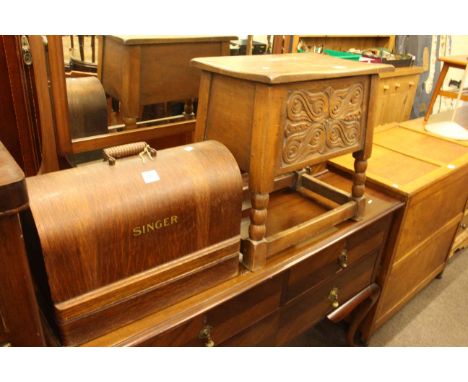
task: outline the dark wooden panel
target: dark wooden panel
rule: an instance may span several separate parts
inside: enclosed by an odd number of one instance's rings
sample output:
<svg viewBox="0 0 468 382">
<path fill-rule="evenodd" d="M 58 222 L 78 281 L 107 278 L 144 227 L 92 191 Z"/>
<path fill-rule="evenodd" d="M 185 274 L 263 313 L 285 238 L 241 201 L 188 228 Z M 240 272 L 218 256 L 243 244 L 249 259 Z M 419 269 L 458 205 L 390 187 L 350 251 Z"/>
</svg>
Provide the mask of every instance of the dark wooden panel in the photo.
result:
<svg viewBox="0 0 468 382">
<path fill-rule="evenodd" d="M 207 314 L 207 323 L 212 326 L 212 336 L 215 343 L 220 343 L 249 327 L 259 320 L 275 311 L 280 305 L 281 288 L 283 280 L 282 274 L 226 302 L 211 310 Z"/>
<path fill-rule="evenodd" d="M 0 36 L 0 84 L 0 113 L 2 117 L 0 121 L 0 139 L 27 175 L 36 174 L 39 169 L 41 157 L 40 152 L 39 129 L 37 114 L 37 108 L 35 104 L 35 91 L 32 67 L 24 65 L 20 50 L 20 36 Z"/>
<path fill-rule="evenodd" d="M 200 315 L 177 327 L 142 342 L 137 345 L 140 346 L 202 346 L 203 344 L 199 337 L 200 332 L 204 325 L 204 315 Z"/>
<path fill-rule="evenodd" d="M 220 346 L 230 346 L 228 347 L 237 346 L 237 347 L 244 346 L 274 346 L 279 323 L 279 313 L 277 312 L 267 317 L 219 345 Z"/>
<path fill-rule="evenodd" d="M 378 250 L 384 245 L 385 237 L 389 223 L 389 219 L 382 219 L 344 240 L 339 241 L 321 252 L 314 255 L 300 264 L 292 268 L 289 273 L 288 286 L 286 293 L 286 300 L 290 300 L 307 290 L 315 286 L 328 278 L 332 277 L 357 263 L 364 257 Z M 340 257 L 345 253 L 347 257 L 345 269 L 340 264 Z"/>
<path fill-rule="evenodd" d="M 309 291 L 302 296 L 283 307 L 281 311 L 280 328 L 277 335 L 277 345 L 283 345 L 290 341 L 316 323 L 327 314 L 333 310 L 331 303 L 328 297 L 332 288 L 338 288 L 339 303 L 342 303 L 346 301 L 370 284 L 371 280 L 377 253 L 373 253 L 355 266 L 342 273 L 334 279 L 319 286 Z"/>
</svg>

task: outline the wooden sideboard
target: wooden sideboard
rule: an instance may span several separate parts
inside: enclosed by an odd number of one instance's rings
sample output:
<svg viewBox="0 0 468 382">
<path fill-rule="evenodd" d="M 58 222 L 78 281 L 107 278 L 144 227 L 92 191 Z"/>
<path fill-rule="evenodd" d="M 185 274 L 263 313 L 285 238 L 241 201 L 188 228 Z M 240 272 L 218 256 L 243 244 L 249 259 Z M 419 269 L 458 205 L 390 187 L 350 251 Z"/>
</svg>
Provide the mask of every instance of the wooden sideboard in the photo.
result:
<svg viewBox="0 0 468 382">
<path fill-rule="evenodd" d="M 394 227 L 378 281 L 382 288 L 382 294 L 366 323 L 364 337 L 367 338 L 393 315 L 421 289 L 443 272 L 457 231 L 461 225 L 468 197 L 468 145 L 448 140 L 427 133 L 421 128 L 412 128 L 404 123 L 381 126 L 375 130 L 373 149 L 367 172 L 367 183 L 373 185 L 389 195 L 396 197 L 405 202 L 405 208 L 400 212 Z M 343 156 L 332 160 L 331 166 L 352 173 L 352 158 Z M 412 122 L 413 126 L 421 126 L 421 120 Z"/>
<path fill-rule="evenodd" d="M 368 207 L 362 220 L 358 222 L 347 221 L 273 257 L 269 258 L 264 268 L 256 272 L 242 271 L 240 275 L 215 287 L 156 313 L 152 314 L 84 344 L 82 346 L 260 346 L 285 345 L 328 315 L 335 321 L 342 318 L 355 308 L 355 324 L 349 335 L 350 340 L 379 291 L 373 281 L 379 269 L 380 255 L 385 246 L 387 236 L 395 215 L 402 203 L 373 189 L 367 189 Z M 298 196 L 292 201 L 290 195 L 291 191 L 283 190 L 272 195 L 270 217 L 272 224 L 281 225 L 293 217 L 300 219 L 307 215 L 321 213 L 322 208 L 317 205 L 312 208 L 309 202 Z M 351 186 L 350 180 L 333 172 L 326 171 L 318 178 L 345 190 Z M 286 207 L 291 214 L 283 214 Z"/>
<path fill-rule="evenodd" d="M 99 41 L 98 68 L 98 77 L 101 81 L 107 94 L 121 101 L 121 111 L 125 125 L 134 126 L 141 113 L 142 107 L 146 105 L 171 101 L 189 101 L 187 113 L 192 114 L 191 101 L 198 97 L 199 82 L 199 73 L 194 69 L 189 67 L 190 60 L 195 57 L 225 56 L 229 54 L 229 45 L 231 40 L 236 40 L 237 36 L 102 36 Z"/>
</svg>

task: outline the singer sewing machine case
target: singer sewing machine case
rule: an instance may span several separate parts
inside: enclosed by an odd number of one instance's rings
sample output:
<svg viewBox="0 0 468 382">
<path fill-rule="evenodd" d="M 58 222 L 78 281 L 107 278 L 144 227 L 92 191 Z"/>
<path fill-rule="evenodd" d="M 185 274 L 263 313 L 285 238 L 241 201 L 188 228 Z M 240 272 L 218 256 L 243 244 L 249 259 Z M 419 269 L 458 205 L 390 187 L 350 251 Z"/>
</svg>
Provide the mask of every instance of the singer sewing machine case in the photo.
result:
<svg viewBox="0 0 468 382">
<path fill-rule="evenodd" d="M 45 271 L 53 313 L 64 344 L 76 345 L 196 294 L 238 274 L 242 188 L 242 181 L 239 169 L 233 156 L 222 144 L 213 141 L 162 150 L 151 160 L 147 154 L 120 159 L 112 166 L 104 162 L 28 178 L 27 183 L 31 211 L 42 253 L 33 253 L 33 262 L 43 258 Z"/>
</svg>

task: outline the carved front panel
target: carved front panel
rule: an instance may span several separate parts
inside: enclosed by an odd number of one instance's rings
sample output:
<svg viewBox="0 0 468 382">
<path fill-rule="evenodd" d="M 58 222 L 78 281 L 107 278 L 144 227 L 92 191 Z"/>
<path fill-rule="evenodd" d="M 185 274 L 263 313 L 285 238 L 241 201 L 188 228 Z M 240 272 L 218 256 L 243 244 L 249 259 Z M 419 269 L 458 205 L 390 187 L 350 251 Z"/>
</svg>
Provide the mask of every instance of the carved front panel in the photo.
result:
<svg viewBox="0 0 468 382">
<path fill-rule="evenodd" d="M 338 154 L 351 148 L 359 146 L 363 130 L 362 118 L 365 113 L 365 86 L 363 82 L 358 82 L 344 87 L 336 88 L 329 86 L 321 90 L 293 90 L 289 92 L 286 104 L 286 117 L 284 126 L 282 154 L 282 168 L 287 167 L 321 157 L 330 157 L 330 154 Z"/>
</svg>

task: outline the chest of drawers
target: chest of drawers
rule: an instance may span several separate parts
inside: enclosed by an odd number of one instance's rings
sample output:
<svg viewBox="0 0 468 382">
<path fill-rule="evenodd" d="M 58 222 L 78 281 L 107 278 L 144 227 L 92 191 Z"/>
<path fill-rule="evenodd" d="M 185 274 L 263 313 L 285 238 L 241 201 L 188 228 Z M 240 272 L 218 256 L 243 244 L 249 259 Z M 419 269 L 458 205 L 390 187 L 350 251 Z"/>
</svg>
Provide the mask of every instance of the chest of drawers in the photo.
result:
<svg viewBox="0 0 468 382">
<path fill-rule="evenodd" d="M 369 189 L 370 202 L 363 220 L 357 222 L 347 221 L 294 248 L 290 248 L 271 258 L 263 269 L 256 272 L 246 272 L 220 285 L 160 312 L 151 315 L 83 345 L 88 346 L 258 346 L 286 345 L 292 340 L 331 313 L 336 314 L 342 309 L 348 310 L 348 304 L 358 295 L 365 296 L 353 302 L 349 311 L 360 309 L 367 291 L 372 290 L 380 262 L 380 256 L 384 248 L 395 211 L 400 207 L 401 203 Z M 337 187 L 349 186 L 349 180 L 332 173 L 327 173 L 320 177 Z"/>
<path fill-rule="evenodd" d="M 459 236 L 468 196 L 468 145 L 437 137 L 415 128 L 417 122 L 392 124 L 379 127 L 375 133 L 372 159 L 370 159 L 367 175 L 369 183 L 405 202 L 405 207 L 398 216 L 378 280 L 382 288 L 382 294 L 366 325 L 366 334 L 367 338 L 393 315 L 420 290 L 443 271 L 458 230 Z M 332 165 L 352 173 L 352 158 L 343 156 L 332 160 Z"/>
</svg>

